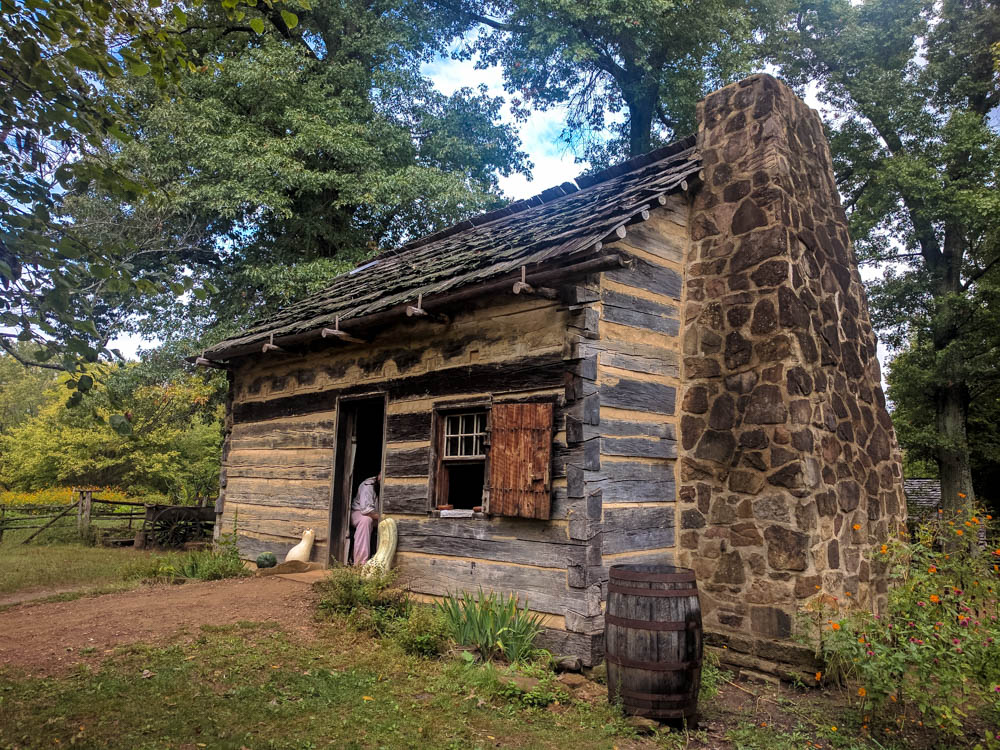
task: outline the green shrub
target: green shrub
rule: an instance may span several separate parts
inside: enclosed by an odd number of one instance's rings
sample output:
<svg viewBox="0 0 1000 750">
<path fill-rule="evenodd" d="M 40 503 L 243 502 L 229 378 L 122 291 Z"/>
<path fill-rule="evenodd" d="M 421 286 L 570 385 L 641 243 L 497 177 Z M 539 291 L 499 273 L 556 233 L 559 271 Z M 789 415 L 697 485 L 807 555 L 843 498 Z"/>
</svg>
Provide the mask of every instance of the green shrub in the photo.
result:
<svg viewBox="0 0 1000 750">
<path fill-rule="evenodd" d="M 1000 551 L 990 515 L 961 513 L 951 516 L 943 514 L 918 526 L 912 543 L 904 538 L 891 540 L 873 552 L 873 567 L 886 566 L 892 579 L 886 611 L 878 615 L 863 611 L 816 611 L 809 616 L 811 635 L 817 642 L 819 654 L 827 665 L 827 678 L 856 681 L 852 691 L 864 708 L 873 708 L 881 715 L 901 721 L 908 708 L 919 712 L 924 725 L 958 738 L 967 732 L 970 711 L 991 714 L 982 718 L 994 727 L 1000 725 L 1000 604 Z M 985 747 L 1000 747 L 1000 735 L 989 739 Z M 993 539 L 992 545 L 984 549 L 979 539 Z"/>
<path fill-rule="evenodd" d="M 447 647 L 449 641 L 448 628 L 440 612 L 426 606 L 413 606 L 407 618 L 399 620 L 393 632 L 393 638 L 406 652 L 416 655 L 429 657 L 441 654 Z"/>
<path fill-rule="evenodd" d="M 535 654 L 534 641 L 543 628 L 540 617 L 529 612 L 526 601 L 523 609 L 518 609 L 516 595 L 498 596 L 495 591 L 486 596 L 481 588 L 477 598 L 465 591 L 460 600 L 450 595 L 438 606 L 444 617 L 451 635 L 459 644 L 477 648 L 484 659 L 490 659 L 502 654 L 508 661 L 514 663 L 528 660 Z"/>
<path fill-rule="evenodd" d="M 250 574 L 240 558 L 235 544 L 231 540 L 225 539 L 213 550 L 200 550 L 162 555 L 154 555 L 136 560 L 127 567 L 124 575 L 125 579 L 170 582 L 181 582 L 186 579 L 210 581 L 233 577 L 245 576 Z"/>
<path fill-rule="evenodd" d="M 364 575 L 349 566 L 332 569 L 328 576 L 314 585 L 320 596 L 318 606 L 321 612 L 344 615 L 356 629 L 382 636 L 390 634 L 398 621 L 408 617 L 412 604 L 406 592 L 393 586 L 395 578 L 394 572 L 374 572 L 370 575 Z"/>
</svg>

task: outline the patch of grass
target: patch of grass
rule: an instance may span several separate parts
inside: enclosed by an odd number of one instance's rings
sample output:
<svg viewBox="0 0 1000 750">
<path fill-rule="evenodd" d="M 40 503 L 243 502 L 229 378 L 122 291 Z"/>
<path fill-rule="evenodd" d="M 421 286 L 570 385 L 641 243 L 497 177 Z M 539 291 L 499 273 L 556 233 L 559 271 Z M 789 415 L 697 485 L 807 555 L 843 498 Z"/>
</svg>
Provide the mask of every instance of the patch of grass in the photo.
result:
<svg viewBox="0 0 1000 750">
<path fill-rule="evenodd" d="M 610 750 L 632 734 L 606 706 L 564 705 L 564 712 L 525 707 L 522 701 L 509 701 L 496 692 L 494 667 L 466 665 L 457 660 L 433 661 L 409 655 L 394 643 L 353 632 L 334 621 L 323 636 L 310 644 L 291 639 L 268 624 L 244 624 L 202 631 L 192 643 L 154 647 L 137 645 L 120 649 L 97 669 L 82 668 L 63 679 L 35 679 L 0 672 L 0 747 L 78 745 L 94 748 L 156 748 L 203 744 L 224 750 L 247 747 L 276 750 L 315 748 L 494 748 L 591 748 Z"/>
<path fill-rule="evenodd" d="M 718 655 L 712 651 L 705 649 L 701 671 L 701 680 L 699 692 L 699 701 L 704 703 L 716 697 L 724 680 L 728 678 L 728 673 L 721 669 Z"/>
<path fill-rule="evenodd" d="M 384 636 L 390 634 L 396 629 L 398 622 L 408 618 L 412 604 L 406 592 L 393 586 L 396 575 L 392 572 L 374 572 L 370 575 L 363 575 L 348 566 L 331 569 L 328 576 L 313 585 L 319 596 L 318 607 L 322 613 L 344 615 L 356 630 Z"/>
<path fill-rule="evenodd" d="M 398 621 L 392 632 L 392 638 L 408 653 L 427 657 L 436 656 L 444 652 L 450 642 L 447 625 L 440 612 L 428 606 L 412 605 L 408 617 Z"/>
<path fill-rule="evenodd" d="M 135 561 L 124 572 L 123 577 L 128 580 L 171 582 L 181 580 L 217 580 L 250 575 L 250 571 L 245 567 L 234 546 L 224 544 L 217 550 L 201 550 L 153 555 Z"/>
<path fill-rule="evenodd" d="M 33 590 L 103 584 L 123 580 L 126 572 L 132 564 L 147 557 L 147 553 L 140 552 L 129 549 L 92 547 L 79 543 L 70 543 L 39 545 L 21 545 L 12 533 L 7 533 L 0 547 L 0 596 Z"/>
<path fill-rule="evenodd" d="M 726 739 L 733 744 L 735 750 L 800 750 L 804 747 L 811 747 L 814 736 L 797 729 L 789 731 L 762 722 L 758 723 L 742 722 L 739 726 L 727 733 Z"/>
</svg>

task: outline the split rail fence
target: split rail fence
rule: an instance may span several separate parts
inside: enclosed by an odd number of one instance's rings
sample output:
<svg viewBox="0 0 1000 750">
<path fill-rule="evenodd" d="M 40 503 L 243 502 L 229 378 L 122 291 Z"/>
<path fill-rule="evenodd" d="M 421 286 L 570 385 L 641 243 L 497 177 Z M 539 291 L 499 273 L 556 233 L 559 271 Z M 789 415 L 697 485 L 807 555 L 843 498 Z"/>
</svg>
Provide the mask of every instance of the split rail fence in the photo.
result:
<svg viewBox="0 0 1000 750">
<path fill-rule="evenodd" d="M 78 532 L 81 538 L 88 538 L 94 521 L 112 519 L 131 530 L 136 519 L 141 523 L 145 516 L 145 504 L 140 502 L 116 501 L 94 497 L 94 491 L 89 489 L 76 489 L 77 500 L 68 505 L 36 505 L 10 506 L 0 505 L 0 543 L 3 542 L 5 532 L 33 530 L 33 533 L 21 541 L 22 545 L 29 543 L 44 531 L 54 526 L 62 519 L 66 519 L 75 511 Z"/>
</svg>

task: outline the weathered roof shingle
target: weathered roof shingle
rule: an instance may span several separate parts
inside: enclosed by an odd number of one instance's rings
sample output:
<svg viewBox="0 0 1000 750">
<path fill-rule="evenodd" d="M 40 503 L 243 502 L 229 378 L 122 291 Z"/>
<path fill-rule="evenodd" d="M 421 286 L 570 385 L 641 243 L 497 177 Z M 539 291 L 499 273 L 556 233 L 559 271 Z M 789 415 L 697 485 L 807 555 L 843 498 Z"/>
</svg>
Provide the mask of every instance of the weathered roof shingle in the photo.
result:
<svg viewBox="0 0 1000 750">
<path fill-rule="evenodd" d="M 414 304 L 420 294 L 425 298 L 502 276 L 525 266 L 530 267 L 558 258 L 579 257 L 652 206 L 663 196 L 680 188 L 686 179 L 700 170 L 701 164 L 692 136 L 595 174 L 582 176 L 528 199 L 466 221 L 388 252 L 334 279 L 328 287 L 256 323 L 239 336 L 224 341 L 205 352 L 206 357 L 221 361 L 269 341 L 332 326 L 338 317 L 342 324 L 390 309 L 401 304 Z"/>
</svg>

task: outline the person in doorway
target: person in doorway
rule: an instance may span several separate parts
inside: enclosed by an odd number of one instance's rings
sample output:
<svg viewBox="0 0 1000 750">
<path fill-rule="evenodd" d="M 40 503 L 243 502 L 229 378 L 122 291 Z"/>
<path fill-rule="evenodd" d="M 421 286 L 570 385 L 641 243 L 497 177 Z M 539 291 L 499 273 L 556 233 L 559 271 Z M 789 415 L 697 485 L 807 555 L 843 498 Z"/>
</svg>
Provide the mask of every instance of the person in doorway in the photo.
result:
<svg viewBox="0 0 1000 750">
<path fill-rule="evenodd" d="M 351 504 L 351 526 L 354 532 L 353 564 L 357 566 L 364 565 L 370 557 L 370 547 L 372 527 L 379 519 L 377 508 L 378 492 L 381 474 L 362 481 Z"/>
</svg>

